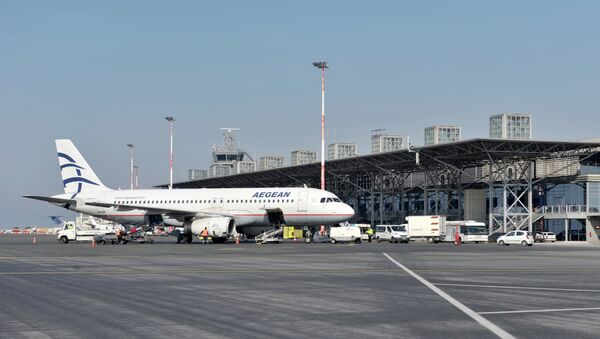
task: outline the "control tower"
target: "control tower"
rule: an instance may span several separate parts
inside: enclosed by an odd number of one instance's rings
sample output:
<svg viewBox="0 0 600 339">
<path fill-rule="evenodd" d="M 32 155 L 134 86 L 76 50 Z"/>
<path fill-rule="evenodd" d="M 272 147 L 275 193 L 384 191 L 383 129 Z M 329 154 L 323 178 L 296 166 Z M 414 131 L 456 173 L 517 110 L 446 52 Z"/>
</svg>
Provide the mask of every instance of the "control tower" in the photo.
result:
<svg viewBox="0 0 600 339">
<path fill-rule="evenodd" d="M 221 128 L 223 131 L 224 141 L 222 145 L 217 144 L 213 145 L 213 152 L 212 150 L 213 161 L 209 171 L 209 177 L 218 177 L 242 173 L 252 172 L 256 170 L 256 163 L 249 154 L 242 150 L 239 144 L 234 137 L 234 131 L 239 131 L 239 128 Z"/>
</svg>

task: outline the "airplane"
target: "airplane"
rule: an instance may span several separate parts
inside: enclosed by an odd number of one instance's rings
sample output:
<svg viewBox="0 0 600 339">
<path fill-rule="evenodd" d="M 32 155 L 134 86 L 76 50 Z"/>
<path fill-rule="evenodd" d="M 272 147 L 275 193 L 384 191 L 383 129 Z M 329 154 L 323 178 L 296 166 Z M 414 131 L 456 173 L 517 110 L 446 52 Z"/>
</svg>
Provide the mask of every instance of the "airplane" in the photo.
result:
<svg viewBox="0 0 600 339">
<path fill-rule="evenodd" d="M 24 197 L 48 202 L 66 209 L 109 220 L 125 225 L 154 225 L 163 224 L 167 226 L 183 227 L 182 240 L 191 244 L 194 235 L 199 235 L 206 227 L 214 243 L 221 243 L 242 233 L 248 236 L 255 236 L 266 228 L 281 225 L 313 226 L 335 224 L 347 221 L 355 215 L 352 207 L 344 203 L 334 194 L 325 190 L 303 187 L 220 188 L 182 189 L 155 189 L 113 190 L 103 184 L 70 139 L 55 139 L 64 190 L 64 194 L 49 196 L 29 195 Z"/>
<path fill-rule="evenodd" d="M 55 226 L 62 227 L 66 222 L 66 220 L 60 216 L 49 216 L 53 222 L 54 222 Z"/>
</svg>

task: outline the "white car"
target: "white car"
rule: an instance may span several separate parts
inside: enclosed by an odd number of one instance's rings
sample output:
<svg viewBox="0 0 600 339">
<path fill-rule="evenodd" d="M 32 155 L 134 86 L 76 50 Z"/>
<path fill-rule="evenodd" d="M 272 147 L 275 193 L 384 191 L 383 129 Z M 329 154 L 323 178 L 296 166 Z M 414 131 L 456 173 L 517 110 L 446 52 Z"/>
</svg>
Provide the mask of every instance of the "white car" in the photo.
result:
<svg viewBox="0 0 600 339">
<path fill-rule="evenodd" d="M 506 245 L 515 244 L 520 244 L 523 246 L 532 246 L 534 241 L 532 236 L 530 232 L 518 230 L 514 230 L 502 236 L 497 239 L 497 243 L 502 246 Z"/>
<path fill-rule="evenodd" d="M 552 232 L 538 232 L 540 233 L 536 233 L 535 238 L 536 241 L 543 242 L 555 242 L 556 240 L 556 235 Z"/>
</svg>

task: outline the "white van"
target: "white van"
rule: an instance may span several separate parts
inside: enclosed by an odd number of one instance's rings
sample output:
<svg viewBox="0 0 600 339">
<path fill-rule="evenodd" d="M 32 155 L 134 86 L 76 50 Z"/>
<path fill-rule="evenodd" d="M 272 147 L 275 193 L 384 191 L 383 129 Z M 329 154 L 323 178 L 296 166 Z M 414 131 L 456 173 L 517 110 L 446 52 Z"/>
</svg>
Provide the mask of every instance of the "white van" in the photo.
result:
<svg viewBox="0 0 600 339">
<path fill-rule="evenodd" d="M 360 228 L 355 226 L 337 226 L 330 228 L 330 233 L 331 243 L 334 244 L 337 242 L 354 242 L 358 244 L 361 243 L 361 235 Z"/>
<path fill-rule="evenodd" d="M 405 224 L 401 225 L 376 225 L 376 238 L 378 242 L 384 241 L 384 240 L 397 243 L 398 242 L 409 243 L 410 239 L 407 229 Z"/>
</svg>

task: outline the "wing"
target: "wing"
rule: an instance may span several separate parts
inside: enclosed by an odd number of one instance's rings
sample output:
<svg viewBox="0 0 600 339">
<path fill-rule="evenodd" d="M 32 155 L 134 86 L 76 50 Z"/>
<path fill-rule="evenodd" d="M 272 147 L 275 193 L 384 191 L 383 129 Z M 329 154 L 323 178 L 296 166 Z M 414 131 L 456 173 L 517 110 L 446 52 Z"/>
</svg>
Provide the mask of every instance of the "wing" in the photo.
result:
<svg viewBox="0 0 600 339">
<path fill-rule="evenodd" d="M 180 218 L 191 217 L 198 218 L 219 216 L 234 217 L 230 214 L 224 213 L 207 212 L 203 211 L 184 209 L 170 208 L 162 208 L 139 205 L 117 204 L 108 203 L 92 202 L 85 202 L 86 205 L 108 208 L 116 208 L 131 209 L 144 210 L 151 214 L 158 214 L 171 216 L 175 218 Z"/>
</svg>

